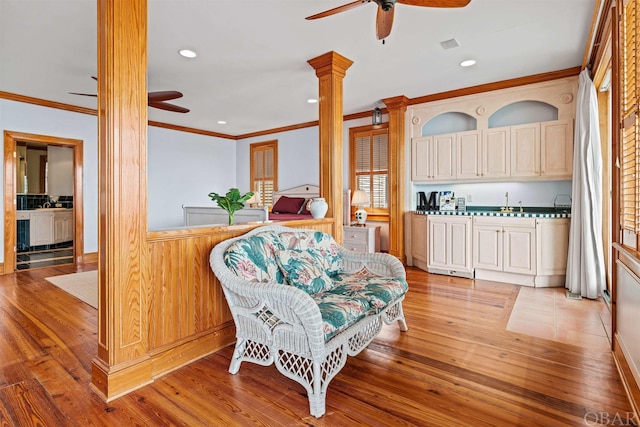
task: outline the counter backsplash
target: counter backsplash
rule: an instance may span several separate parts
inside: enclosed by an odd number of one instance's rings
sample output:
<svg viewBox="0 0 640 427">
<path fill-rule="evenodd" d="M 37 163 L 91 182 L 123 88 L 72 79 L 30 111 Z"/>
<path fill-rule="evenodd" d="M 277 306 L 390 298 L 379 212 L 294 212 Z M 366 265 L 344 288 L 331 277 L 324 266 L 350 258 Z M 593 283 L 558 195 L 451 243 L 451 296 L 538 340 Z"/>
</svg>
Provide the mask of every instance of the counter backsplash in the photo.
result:
<svg viewBox="0 0 640 427">
<path fill-rule="evenodd" d="M 53 203 L 49 195 L 43 194 L 17 194 L 17 210 L 32 210 L 41 207 L 47 202 L 51 203 L 51 207 L 56 207 L 73 208 L 73 196 L 59 196 L 58 201 Z"/>
</svg>

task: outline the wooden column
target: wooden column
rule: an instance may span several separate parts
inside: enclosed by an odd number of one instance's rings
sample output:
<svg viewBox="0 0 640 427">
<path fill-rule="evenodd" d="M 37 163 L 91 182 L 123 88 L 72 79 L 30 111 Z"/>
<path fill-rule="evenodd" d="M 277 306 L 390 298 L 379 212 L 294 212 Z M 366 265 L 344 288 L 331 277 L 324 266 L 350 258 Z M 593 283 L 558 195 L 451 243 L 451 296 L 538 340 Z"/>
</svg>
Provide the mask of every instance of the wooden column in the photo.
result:
<svg viewBox="0 0 640 427">
<path fill-rule="evenodd" d="M 403 95 L 391 98 L 383 99 L 388 112 L 389 123 L 388 132 L 389 138 L 388 142 L 389 158 L 389 253 L 395 256 L 405 264 L 404 232 L 405 194 L 405 123 L 405 114 L 409 99 Z"/>
<path fill-rule="evenodd" d="M 335 52 L 329 52 L 318 57 L 312 59 L 307 62 L 316 70 L 316 74 L 319 80 L 319 108 L 320 196 L 325 198 L 328 204 L 327 216 L 334 219 L 334 237 L 338 243 L 342 244 L 343 176 L 343 91 L 342 82 L 346 74 L 346 70 L 354 63 Z"/>
<path fill-rule="evenodd" d="M 147 269 L 145 258 L 145 239 L 147 224 L 146 153 L 147 105 L 146 77 L 147 57 L 147 0 L 98 0 L 98 67 L 99 221 L 99 268 L 98 355 L 92 366 L 92 384 L 110 400 L 126 392 L 152 381 L 151 363 L 143 363 L 147 358 L 147 303 L 143 285 Z"/>
</svg>

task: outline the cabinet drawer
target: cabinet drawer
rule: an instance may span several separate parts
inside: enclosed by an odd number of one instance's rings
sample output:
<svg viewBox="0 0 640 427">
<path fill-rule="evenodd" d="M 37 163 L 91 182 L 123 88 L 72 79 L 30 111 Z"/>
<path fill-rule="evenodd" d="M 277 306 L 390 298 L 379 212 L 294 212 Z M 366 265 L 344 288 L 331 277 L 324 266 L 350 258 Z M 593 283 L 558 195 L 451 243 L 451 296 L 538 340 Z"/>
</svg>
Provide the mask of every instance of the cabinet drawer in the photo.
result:
<svg viewBox="0 0 640 427">
<path fill-rule="evenodd" d="M 473 219 L 474 225 L 494 225 L 512 227 L 526 227 L 535 228 L 535 218 L 508 217 L 488 216 L 474 216 Z"/>
<path fill-rule="evenodd" d="M 348 250 L 350 251 L 366 253 L 368 252 L 368 248 L 366 243 L 349 243 L 345 241 L 343 247 Z"/>
<path fill-rule="evenodd" d="M 30 213 L 27 211 L 17 211 L 16 215 L 16 219 L 19 220 L 29 220 L 30 218 Z"/>
<path fill-rule="evenodd" d="M 354 243 L 361 243 L 366 242 L 368 235 L 368 230 L 364 229 L 360 230 L 348 229 L 350 230 L 345 230 L 345 233 L 343 237 L 343 240 L 345 244 L 349 242 Z"/>
</svg>

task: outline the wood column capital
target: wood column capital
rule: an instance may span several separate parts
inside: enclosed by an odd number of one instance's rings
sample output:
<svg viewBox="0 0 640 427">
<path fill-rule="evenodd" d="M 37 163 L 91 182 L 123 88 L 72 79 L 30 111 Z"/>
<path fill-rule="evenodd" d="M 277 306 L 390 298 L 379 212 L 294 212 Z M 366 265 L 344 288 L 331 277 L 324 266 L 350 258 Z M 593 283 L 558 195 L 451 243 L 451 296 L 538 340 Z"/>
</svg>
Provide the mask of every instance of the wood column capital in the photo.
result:
<svg viewBox="0 0 640 427">
<path fill-rule="evenodd" d="M 353 61 L 333 51 L 331 51 L 307 61 L 316 71 L 317 78 L 318 77 L 329 75 L 339 76 L 343 78 L 346 74 L 346 70 L 353 64 Z M 339 102 L 343 102 L 341 98 Z"/>
<path fill-rule="evenodd" d="M 409 104 L 409 98 L 403 95 L 394 97 L 382 99 L 382 101 L 385 105 L 388 111 L 395 110 L 400 110 L 401 112 L 405 112 Z"/>
</svg>

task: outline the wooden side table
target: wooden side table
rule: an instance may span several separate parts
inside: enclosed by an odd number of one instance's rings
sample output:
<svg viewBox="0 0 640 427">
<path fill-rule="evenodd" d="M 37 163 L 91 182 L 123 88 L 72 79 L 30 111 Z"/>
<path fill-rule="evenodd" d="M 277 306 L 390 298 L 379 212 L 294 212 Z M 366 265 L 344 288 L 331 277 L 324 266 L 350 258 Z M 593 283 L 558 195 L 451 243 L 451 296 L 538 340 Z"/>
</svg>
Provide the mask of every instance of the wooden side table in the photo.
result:
<svg viewBox="0 0 640 427">
<path fill-rule="evenodd" d="M 349 226 L 343 226 L 343 245 L 346 249 L 358 252 L 371 253 L 380 251 L 380 234 L 381 226 L 377 225 L 370 225 L 366 224 L 362 226 L 356 224 Z"/>
</svg>

